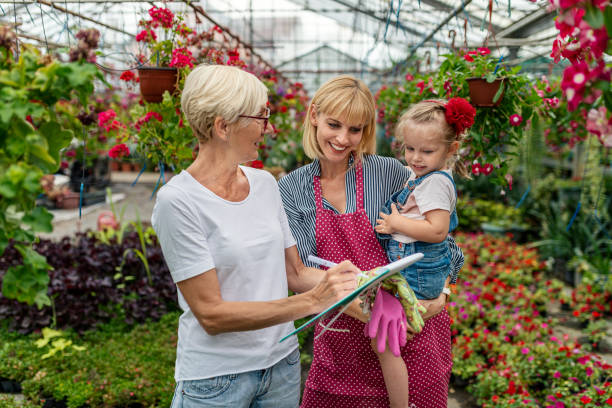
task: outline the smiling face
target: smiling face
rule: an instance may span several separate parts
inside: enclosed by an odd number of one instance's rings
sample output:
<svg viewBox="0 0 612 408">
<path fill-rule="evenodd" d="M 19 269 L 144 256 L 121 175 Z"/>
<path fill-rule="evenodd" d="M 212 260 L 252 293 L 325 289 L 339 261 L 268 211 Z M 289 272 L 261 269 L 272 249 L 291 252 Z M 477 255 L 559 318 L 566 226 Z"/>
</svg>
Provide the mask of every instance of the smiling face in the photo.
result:
<svg viewBox="0 0 612 408">
<path fill-rule="evenodd" d="M 326 161 L 335 163 L 344 162 L 348 162 L 349 155 L 356 150 L 363 136 L 364 124 L 360 123 L 350 123 L 342 116 L 335 116 L 322 113 L 317 114 L 313 112 L 310 116 L 311 122 L 316 129 L 316 139 L 323 155 L 320 159 Z"/>
<path fill-rule="evenodd" d="M 439 129 L 439 125 L 435 122 L 419 124 L 412 122 L 404 127 L 402 136 L 405 151 L 404 156 L 407 164 L 418 178 L 433 171 L 444 169 L 446 161 L 457 151 L 458 146 L 458 142 L 453 142 L 449 145 L 443 137 Z"/>
</svg>

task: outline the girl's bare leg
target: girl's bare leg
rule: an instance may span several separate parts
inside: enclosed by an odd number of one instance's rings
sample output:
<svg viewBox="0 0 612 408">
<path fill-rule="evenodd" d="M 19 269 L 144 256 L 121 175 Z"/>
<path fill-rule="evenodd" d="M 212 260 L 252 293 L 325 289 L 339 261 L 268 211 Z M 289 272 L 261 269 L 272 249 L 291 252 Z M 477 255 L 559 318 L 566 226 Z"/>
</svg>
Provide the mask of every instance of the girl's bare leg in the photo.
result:
<svg viewBox="0 0 612 408">
<path fill-rule="evenodd" d="M 401 357 L 395 357 L 387 347 L 383 353 L 378 352 L 375 339 L 372 339 L 371 345 L 379 360 L 389 398 L 391 408 L 409 408 L 409 385 L 407 369 L 405 363 Z"/>
</svg>

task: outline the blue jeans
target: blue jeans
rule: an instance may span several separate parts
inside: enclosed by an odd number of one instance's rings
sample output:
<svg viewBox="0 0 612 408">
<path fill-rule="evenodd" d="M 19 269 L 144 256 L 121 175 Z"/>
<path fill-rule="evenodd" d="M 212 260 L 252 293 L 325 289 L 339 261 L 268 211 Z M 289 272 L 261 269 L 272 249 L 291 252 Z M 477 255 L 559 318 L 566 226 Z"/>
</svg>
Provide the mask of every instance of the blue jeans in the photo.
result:
<svg viewBox="0 0 612 408">
<path fill-rule="evenodd" d="M 225 375 L 206 379 L 181 381 L 177 383 L 172 403 L 171 408 L 231 407 L 236 408 L 295 408 L 299 406 L 301 380 L 300 357 L 297 347 L 293 352 L 270 368 L 242 373 Z"/>
<path fill-rule="evenodd" d="M 388 244 L 387 255 L 392 262 L 415 253 L 420 252 L 425 256 L 419 261 L 401 270 L 401 274 L 413 290 L 417 299 L 433 299 L 439 296 L 444 286 L 446 279 L 450 273 L 452 256 L 447 240 L 437 243 L 429 243 L 418 241 L 406 244 L 391 239 Z"/>
</svg>

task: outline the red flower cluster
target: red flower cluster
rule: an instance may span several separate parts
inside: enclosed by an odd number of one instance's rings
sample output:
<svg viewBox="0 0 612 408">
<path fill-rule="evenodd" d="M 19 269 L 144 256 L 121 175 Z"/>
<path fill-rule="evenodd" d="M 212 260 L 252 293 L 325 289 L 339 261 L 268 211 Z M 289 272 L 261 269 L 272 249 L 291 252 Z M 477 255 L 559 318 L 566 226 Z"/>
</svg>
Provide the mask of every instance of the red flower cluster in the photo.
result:
<svg viewBox="0 0 612 408">
<path fill-rule="evenodd" d="M 455 98 L 451 98 L 445 105 L 446 110 L 445 115 L 447 123 L 453 127 L 458 136 L 466 130 L 470 128 L 474 123 L 474 118 L 476 114 L 475 108 L 466 100 L 463 98 L 457 97 Z"/>
<path fill-rule="evenodd" d="M 129 148 L 123 143 L 116 145 L 111 148 L 108 153 L 109 157 L 113 158 L 114 159 L 128 156 L 130 153 Z"/>
<path fill-rule="evenodd" d="M 151 24 L 153 28 L 157 28 L 161 24 L 162 27 L 167 28 L 171 28 L 173 23 L 174 15 L 169 9 L 164 8 L 160 8 L 153 6 L 149 11 L 149 15 L 151 16 L 152 20 Z"/>
<path fill-rule="evenodd" d="M 473 163 L 471 167 L 471 171 L 473 175 L 478 176 L 481 174 L 487 176 L 492 173 L 493 169 L 494 169 L 492 164 L 490 163 L 478 164 L 480 163 Z"/>
<path fill-rule="evenodd" d="M 131 71 L 127 70 L 129 71 L 125 71 L 121 74 L 120 79 L 121 80 L 128 82 L 131 81 L 135 81 L 138 79 L 135 74 Z"/>
</svg>

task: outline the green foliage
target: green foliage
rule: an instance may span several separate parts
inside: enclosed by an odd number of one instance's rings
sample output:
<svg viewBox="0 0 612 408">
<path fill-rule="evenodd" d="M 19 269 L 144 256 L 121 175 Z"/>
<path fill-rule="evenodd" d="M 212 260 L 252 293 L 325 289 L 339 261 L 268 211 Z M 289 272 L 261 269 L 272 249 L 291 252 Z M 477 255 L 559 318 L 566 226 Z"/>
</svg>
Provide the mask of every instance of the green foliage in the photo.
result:
<svg viewBox="0 0 612 408">
<path fill-rule="evenodd" d="M 503 204 L 499 202 L 479 199 L 468 199 L 458 198 L 457 207 L 459 222 L 459 230 L 464 232 L 481 230 L 481 225 L 485 223 L 492 224 L 499 227 L 511 229 L 512 228 L 525 228 L 524 216 L 521 210 Z"/>
<path fill-rule="evenodd" d="M 99 330 L 88 332 L 80 337 L 73 333 L 65 332 L 65 340 L 83 345 L 88 351 L 84 353 L 56 354 L 43 359 L 44 350 L 39 349 L 35 343 L 40 340 L 40 335 L 20 336 L 0 328 L 0 376 L 21 382 L 24 396 L 34 402 L 51 397 L 57 400 L 64 400 L 69 408 L 76 408 L 85 405 L 92 407 L 125 406 L 136 404 L 149 407 L 166 407 L 170 405 L 174 386 L 173 374 L 177 336 L 178 313 L 172 313 L 163 317 L 159 322 L 146 324 L 130 329 L 120 322 L 103 325 Z"/>
<path fill-rule="evenodd" d="M 43 328 L 42 331 L 43 338 L 36 341 L 36 347 L 41 348 L 48 346 L 48 352 L 40 357 L 44 359 L 54 356 L 58 352 L 62 357 L 69 355 L 73 352 L 79 352 L 85 350 L 85 347 L 73 344 L 73 341 L 65 338 L 65 334 L 61 331 L 48 328 Z"/>
<path fill-rule="evenodd" d="M 10 239 L 15 240 L 23 257 L 23 265 L 8 269 L 4 278 L 2 291 L 4 296 L 29 303 L 36 303 L 39 307 L 50 304 L 46 292 L 48 264 L 30 248 L 37 232 L 50 232 L 52 216 L 45 208 L 35 208 L 35 199 L 42 191 L 40 179 L 43 174 L 56 172 L 60 164 L 59 152 L 71 141 L 74 135 L 71 131 L 63 128 L 58 121 L 56 105 L 59 101 L 76 98 L 84 107 L 94 88 L 93 80 L 103 78 L 94 65 L 86 63 L 62 63 L 47 56 L 42 56 L 33 48 L 24 45 L 18 60 L 14 60 L 11 52 L 5 48 L 0 55 L 0 256 L 4 251 Z"/>
</svg>

